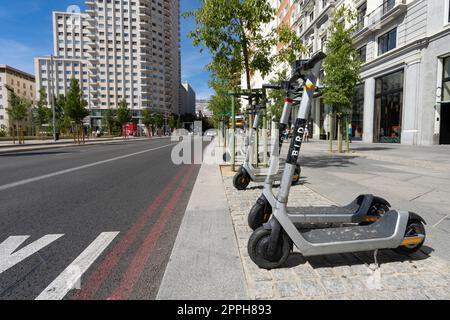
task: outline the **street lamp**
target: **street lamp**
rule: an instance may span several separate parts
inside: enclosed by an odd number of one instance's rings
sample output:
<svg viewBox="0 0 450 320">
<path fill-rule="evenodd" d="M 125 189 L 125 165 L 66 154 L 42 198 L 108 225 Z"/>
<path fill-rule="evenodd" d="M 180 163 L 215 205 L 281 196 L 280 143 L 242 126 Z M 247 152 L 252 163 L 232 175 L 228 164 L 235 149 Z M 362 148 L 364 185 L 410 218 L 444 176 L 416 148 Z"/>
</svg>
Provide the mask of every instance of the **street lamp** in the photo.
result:
<svg viewBox="0 0 450 320">
<path fill-rule="evenodd" d="M 51 83 L 50 87 L 51 97 L 52 117 L 53 116 L 52 122 L 53 130 L 53 137 L 55 144 L 57 140 L 56 137 L 56 120 L 55 107 L 55 103 L 54 98 L 55 100 L 54 93 L 54 57 L 55 56 L 51 55 L 51 61 L 50 66 L 51 64 L 51 70 L 50 75 L 51 73 L 51 80 L 50 78 Z"/>
</svg>

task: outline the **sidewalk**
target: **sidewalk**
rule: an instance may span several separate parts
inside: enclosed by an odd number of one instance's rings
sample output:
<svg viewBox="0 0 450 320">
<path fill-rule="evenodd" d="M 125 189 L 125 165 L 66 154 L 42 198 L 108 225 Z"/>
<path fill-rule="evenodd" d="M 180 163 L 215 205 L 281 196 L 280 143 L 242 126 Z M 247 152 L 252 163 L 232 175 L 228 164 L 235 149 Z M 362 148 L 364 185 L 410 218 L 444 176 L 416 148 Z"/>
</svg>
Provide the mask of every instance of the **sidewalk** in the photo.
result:
<svg viewBox="0 0 450 320">
<path fill-rule="evenodd" d="M 262 191 L 260 184 L 252 184 L 250 189 L 246 191 L 236 191 L 232 184 L 232 177 L 224 176 L 223 181 L 226 191 L 236 235 L 238 240 L 241 258 L 245 272 L 247 289 L 251 299 L 296 299 L 300 300 L 315 299 L 352 299 L 356 300 L 415 299 L 425 300 L 430 299 L 450 299 L 450 265 L 447 261 L 426 253 L 430 250 L 425 247 L 424 252 L 418 253 L 409 259 L 396 254 L 390 250 L 383 250 L 379 255 L 380 269 L 374 271 L 370 266 L 374 263 L 373 252 L 366 252 L 350 254 L 341 254 L 304 258 L 297 250 L 289 259 L 285 268 L 268 271 L 259 269 L 250 259 L 247 252 L 247 243 L 252 231 L 247 225 L 247 216 L 252 206 L 260 195 Z M 293 187 L 288 206 L 323 206 L 335 204 L 303 185 Z"/>
<path fill-rule="evenodd" d="M 351 151 L 350 156 L 357 156 L 372 160 L 392 162 L 399 164 L 408 165 L 424 168 L 442 171 L 450 174 L 450 145 L 434 146 L 412 146 L 396 144 L 371 144 L 355 141 L 350 144 Z M 327 153 L 329 149 L 329 141 L 311 141 L 310 143 L 306 143 L 305 146 L 310 151 L 319 151 Z M 334 150 L 337 151 L 338 145 L 334 140 L 333 145 Z M 344 151 L 346 147 L 344 141 Z"/>
<path fill-rule="evenodd" d="M 448 247 L 448 234 L 438 228 L 444 225 L 433 224 L 428 226 L 429 239 L 421 252 L 409 257 L 399 255 L 390 250 L 382 250 L 379 255 L 380 268 L 375 270 L 373 252 L 342 254 L 305 258 L 297 251 L 292 254 L 284 268 L 268 271 L 259 269 L 250 259 L 247 252 L 247 244 L 251 231 L 247 224 L 247 215 L 262 191 L 262 184 L 251 184 L 247 191 L 237 191 L 232 185 L 233 174 L 229 168 L 203 164 L 158 295 L 158 299 L 243 299 L 247 298 L 259 300 L 270 299 L 345 299 L 360 300 L 413 299 L 426 300 L 431 299 L 450 300 L 450 260 L 436 254 L 434 250 L 437 246 Z M 321 206 L 345 204 L 348 198 L 369 190 L 380 183 L 367 183 L 364 190 L 360 184 L 361 176 L 379 174 L 376 179 L 385 180 L 391 178 L 388 184 L 404 178 L 413 179 L 410 173 L 404 173 L 400 170 L 417 170 L 421 172 L 430 172 L 440 177 L 445 173 L 431 170 L 425 170 L 409 165 L 394 170 L 385 167 L 394 167 L 404 152 L 416 154 L 414 160 L 426 160 L 431 151 L 419 152 L 411 147 L 399 152 L 395 146 L 371 149 L 361 144 L 358 152 L 365 155 L 354 154 L 345 156 L 327 154 L 326 143 L 306 143 L 303 163 L 302 184 L 292 188 L 289 206 Z M 370 151 L 378 157 L 396 157 L 395 163 L 364 160 Z M 440 155 L 440 161 L 447 162 L 445 149 L 435 149 L 432 159 Z M 411 202 L 394 194 L 393 204 Z M 332 174 L 336 169 L 361 172 Z M 410 193 L 401 183 L 399 194 Z M 352 181 L 342 179 L 348 175 L 352 176 Z M 380 184 L 381 189 L 388 189 L 384 183 Z M 382 169 L 377 173 L 371 172 Z"/>
<path fill-rule="evenodd" d="M 200 171 L 169 261 L 157 298 L 159 300 L 240 300 L 248 298 L 245 285 L 244 275 L 226 198 L 221 179 L 221 174 L 218 166 L 203 164 Z"/>
</svg>

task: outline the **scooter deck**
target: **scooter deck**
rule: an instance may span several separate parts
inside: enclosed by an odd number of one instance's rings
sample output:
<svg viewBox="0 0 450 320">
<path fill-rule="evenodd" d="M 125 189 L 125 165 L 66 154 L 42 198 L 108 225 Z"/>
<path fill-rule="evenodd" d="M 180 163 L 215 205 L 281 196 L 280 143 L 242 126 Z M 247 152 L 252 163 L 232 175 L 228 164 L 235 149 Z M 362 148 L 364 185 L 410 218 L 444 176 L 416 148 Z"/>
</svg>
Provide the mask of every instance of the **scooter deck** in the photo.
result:
<svg viewBox="0 0 450 320">
<path fill-rule="evenodd" d="M 307 241 L 313 244 L 343 242 L 348 242 L 358 240 L 358 241 L 365 240 L 372 240 L 388 238 L 395 235 L 398 217 L 398 212 L 394 211 L 390 211 L 379 221 L 371 225 L 366 226 L 333 228 L 323 229 L 300 230 L 302 237 Z"/>
<path fill-rule="evenodd" d="M 356 223 L 365 221 L 370 213 L 371 206 L 374 196 L 372 195 L 361 195 L 353 201 L 353 202 L 346 206 L 341 207 L 337 206 L 319 207 L 306 207 L 288 208 L 287 212 L 294 224 L 309 223 Z"/>
</svg>

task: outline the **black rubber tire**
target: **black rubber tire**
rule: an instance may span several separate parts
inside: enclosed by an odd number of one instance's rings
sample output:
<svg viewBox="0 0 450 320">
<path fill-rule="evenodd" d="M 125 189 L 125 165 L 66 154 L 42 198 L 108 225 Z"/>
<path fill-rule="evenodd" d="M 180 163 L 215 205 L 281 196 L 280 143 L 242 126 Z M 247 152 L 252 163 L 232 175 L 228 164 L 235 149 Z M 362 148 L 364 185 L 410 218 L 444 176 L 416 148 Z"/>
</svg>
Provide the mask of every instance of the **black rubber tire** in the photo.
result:
<svg viewBox="0 0 450 320">
<path fill-rule="evenodd" d="M 389 211 L 390 211 L 390 207 L 388 207 L 385 203 L 374 201 L 369 209 L 369 212 L 368 217 L 380 217 Z M 363 226 L 367 226 L 377 221 L 375 220 L 373 221 L 365 221 L 360 223 L 359 225 Z"/>
<path fill-rule="evenodd" d="M 255 264 L 260 268 L 270 270 L 274 269 L 279 268 L 285 263 L 289 256 L 292 251 L 293 246 L 291 241 L 285 233 L 282 234 L 275 256 L 269 259 L 265 254 L 268 244 L 270 240 L 271 231 L 263 228 L 259 228 L 252 234 L 248 242 L 248 252 L 250 257 Z"/>
<path fill-rule="evenodd" d="M 241 170 L 234 176 L 233 180 L 233 184 L 236 189 L 240 191 L 247 189 L 247 188 L 250 183 L 251 179 L 250 177 L 245 170 Z"/>
<path fill-rule="evenodd" d="M 250 228 L 254 231 L 263 226 L 264 223 L 268 222 L 272 214 L 272 208 L 269 203 L 263 203 L 262 199 L 257 201 L 257 202 L 252 208 L 249 214 L 248 219 L 248 224 Z"/>
<path fill-rule="evenodd" d="M 298 184 L 300 182 L 301 174 L 301 167 L 298 166 L 295 170 L 295 175 L 292 181 L 292 184 L 293 186 Z"/>
<path fill-rule="evenodd" d="M 410 232 L 422 234 L 425 236 L 424 240 L 419 244 L 418 244 L 413 247 L 411 247 L 401 246 L 393 250 L 395 252 L 399 254 L 406 255 L 410 255 L 415 253 L 420 250 L 425 242 L 426 234 L 425 225 L 421 222 L 423 221 L 416 220 L 411 219 L 408 223 L 404 237 L 414 235 L 410 233 Z"/>
</svg>

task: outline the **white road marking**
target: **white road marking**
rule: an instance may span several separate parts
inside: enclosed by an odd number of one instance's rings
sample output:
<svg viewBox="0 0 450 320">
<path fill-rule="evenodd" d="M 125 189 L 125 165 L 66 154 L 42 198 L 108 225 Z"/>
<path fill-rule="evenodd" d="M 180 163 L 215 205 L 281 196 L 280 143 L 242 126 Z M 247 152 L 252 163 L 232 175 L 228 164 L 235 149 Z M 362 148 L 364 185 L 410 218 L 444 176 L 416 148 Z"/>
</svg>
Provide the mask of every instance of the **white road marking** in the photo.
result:
<svg viewBox="0 0 450 320">
<path fill-rule="evenodd" d="M 31 236 L 14 236 L 10 237 L 0 244 L 0 274 L 4 272 L 20 262 L 24 260 L 63 236 L 63 234 L 56 234 L 54 235 L 47 235 L 39 239 L 16 252 L 14 252 L 17 248 L 27 240 Z"/>
<path fill-rule="evenodd" d="M 31 183 L 50 178 L 81 170 L 100 165 L 115 161 L 120 160 L 150 152 L 169 147 L 176 144 L 169 144 L 161 147 L 149 149 L 134 153 L 105 160 L 96 162 L 89 164 L 60 171 L 40 176 L 28 179 L 21 180 L 16 182 L 7 184 L 0 186 L 0 191 L 2 191 Z"/>
<path fill-rule="evenodd" d="M 62 300 L 67 294 L 71 290 L 75 288 L 81 279 L 81 277 L 89 268 L 101 254 L 106 249 L 119 233 L 120 232 L 106 232 L 99 235 L 99 237 L 72 262 L 35 300 Z"/>
</svg>

